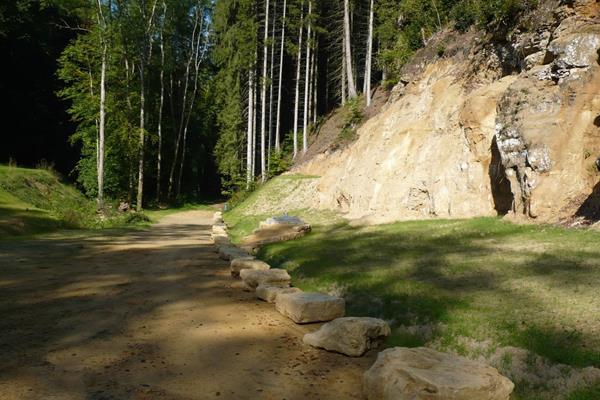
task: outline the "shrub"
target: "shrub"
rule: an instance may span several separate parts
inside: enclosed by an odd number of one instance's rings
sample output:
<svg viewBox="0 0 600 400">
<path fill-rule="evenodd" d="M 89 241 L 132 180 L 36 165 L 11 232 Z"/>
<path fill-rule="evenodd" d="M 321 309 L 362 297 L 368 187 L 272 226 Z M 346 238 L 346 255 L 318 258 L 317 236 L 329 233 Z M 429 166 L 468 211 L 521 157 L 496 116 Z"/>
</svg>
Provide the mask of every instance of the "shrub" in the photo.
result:
<svg viewBox="0 0 600 400">
<path fill-rule="evenodd" d="M 363 112 L 363 96 L 358 96 L 358 97 L 351 99 L 346 103 L 344 113 L 345 111 L 344 122 L 341 127 L 340 138 L 345 140 L 349 140 L 354 138 L 358 125 L 361 123 L 364 117 Z"/>
</svg>

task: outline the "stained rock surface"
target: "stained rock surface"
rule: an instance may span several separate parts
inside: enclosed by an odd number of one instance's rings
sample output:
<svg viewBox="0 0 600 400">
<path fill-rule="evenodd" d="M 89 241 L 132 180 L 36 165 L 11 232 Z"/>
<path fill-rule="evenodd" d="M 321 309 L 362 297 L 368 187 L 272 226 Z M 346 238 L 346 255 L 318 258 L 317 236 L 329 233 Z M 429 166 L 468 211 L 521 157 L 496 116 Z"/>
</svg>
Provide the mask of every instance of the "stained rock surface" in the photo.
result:
<svg viewBox="0 0 600 400">
<path fill-rule="evenodd" d="M 286 316 L 297 323 L 305 323 L 329 321 L 338 318 L 343 317 L 345 312 L 345 303 L 344 299 L 320 293 L 304 293 L 282 294 L 276 296 L 276 308 L 282 315 Z"/>
<path fill-rule="evenodd" d="M 286 270 L 280 269 L 259 270 L 243 269 L 240 272 L 241 279 L 250 287 L 255 288 L 261 285 L 266 285 L 288 287 L 291 281 L 291 278 Z"/>
<path fill-rule="evenodd" d="M 303 342 L 312 346 L 317 347 L 355 357 L 362 356 L 366 351 L 378 347 L 381 343 L 390 333 L 390 327 L 386 322 L 380 319 L 365 317 L 346 317 L 336 319 L 323 325 L 318 331 L 304 335 Z"/>
<path fill-rule="evenodd" d="M 385 350 L 378 354 L 376 362 L 364 375 L 363 390 L 366 398 L 370 400 L 508 400 L 514 388 L 514 384 L 495 369 L 485 364 L 458 356 L 440 352 L 427 348 L 406 348 L 398 347 Z"/>
<path fill-rule="evenodd" d="M 232 259 L 230 265 L 231 274 L 234 276 L 239 276 L 241 271 L 245 269 L 254 270 L 270 270 L 270 265 L 262 261 L 250 256 L 251 257 L 240 257 Z"/>
<path fill-rule="evenodd" d="M 298 293 L 302 292 L 299 288 L 291 287 L 283 287 L 267 284 L 263 285 L 256 286 L 256 296 L 260 299 L 266 301 L 270 303 L 275 303 L 276 299 L 279 294 L 283 294 Z"/>
</svg>

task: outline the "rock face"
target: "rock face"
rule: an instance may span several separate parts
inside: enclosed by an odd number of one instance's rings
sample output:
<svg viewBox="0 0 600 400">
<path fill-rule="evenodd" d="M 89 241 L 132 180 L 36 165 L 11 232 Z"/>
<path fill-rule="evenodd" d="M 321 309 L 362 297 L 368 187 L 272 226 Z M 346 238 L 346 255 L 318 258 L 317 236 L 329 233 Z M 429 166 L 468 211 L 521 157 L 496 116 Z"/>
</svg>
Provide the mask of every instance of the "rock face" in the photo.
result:
<svg viewBox="0 0 600 400">
<path fill-rule="evenodd" d="M 422 218 L 490 216 L 508 214 L 529 217 L 537 216 L 539 221 L 550 222 L 576 214 L 599 180 L 593 163 L 600 154 L 600 2 L 587 0 L 540 0 L 538 9 L 510 34 L 511 43 L 494 42 L 480 33 L 444 34 L 416 54 L 403 71 L 402 81 L 394 90 L 388 103 L 357 130 L 357 140 L 343 148 L 334 149 L 330 146 L 315 146 L 327 149 L 294 167 L 293 172 L 317 178 L 289 182 L 290 192 L 282 191 L 281 209 L 314 208 L 342 211 L 348 218 L 377 222 Z M 441 42 L 445 49 L 443 58 L 437 55 Z"/>
<path fill-rule="evenodd" d="M 319 293 L 306 293 L 280 294 L 276 296 L 276 310 L 297 323 L 306 323 L 328 321 L 338 318 L 343 317 L 345 310 L 345 303 L 344 299 Z"/>
<path fill-rule="evenodd" d="M 364 317 L 347 317 L 336 319 L 323 325 L 318 331 L 304 335 L 303 342 L 312 346 L 317 347 L 355 357 L 361 356 L 370 349 L 377 348 L 380 344 L 390 333 L 389 325 L 384 321 L 380 319 Z"/>
<path fill-rule="evenodd" d="M 241 270 L 247 269 L 252 270 L 270 270 L 270 265 L 260 260 L 258 260 L 253 257 L 239 257 L 231 260 L 230 267 L 232 276 L 239 276 Z"/>
<path fill-rule="evenodd" d="M 291 287 L 287 287 L 275 286 L 266 284 L 264 285 L 259 285 L 256 289 L 256 296 L 260 299 L 266 301 L 270 303 L 275 303 L 276 298 L 279 294 L 283 294 L 298 293 L 302 292 L 299 288 Z"/>
<path fill-rule="evenodd" d="M 427 348 L 391 348 L 379 353 L 376 362 L 364 375 L 363 391 L 368 400 L 432 400 L 436 399 L 443 400 L 449 399 L 458 400 L 508 400 L 510 395 L 514 388 L 514 384 L 507 378 L 499 374 L 497 370 L 487 365 L 461 357 L 440 352 Z"/>
<path fill-rule="evenodd" d="M 286 270 L 280 269 L 258 270 L 244 269 L 240 271 L 240 278 L 250 287 L 255 288 L 260 285 L 266 285 L 286 287 L 290 286 L 291 278 Z"/>
</svg>

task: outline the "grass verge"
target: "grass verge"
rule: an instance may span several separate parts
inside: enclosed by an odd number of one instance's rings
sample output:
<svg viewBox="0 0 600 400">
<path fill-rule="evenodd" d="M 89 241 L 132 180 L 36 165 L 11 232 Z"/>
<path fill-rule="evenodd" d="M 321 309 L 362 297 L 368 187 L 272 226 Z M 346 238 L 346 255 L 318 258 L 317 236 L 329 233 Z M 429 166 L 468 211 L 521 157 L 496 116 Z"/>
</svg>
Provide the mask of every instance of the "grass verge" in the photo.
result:
<svg viewBox="0 0 600 400">
<path fill-rule="evenodd" d="M 496 359 L 496 366 L 518 384 L 514 399 L 557 399 L 598 400 L 598 387 L 591 385 L 600 371 L 585 372 L 582 367 L 600 367 L 600 328 L 597 317 L 600 312 L 598 289 L 600 285 L 600 233 L 533 225 L 518 225 L 494 218 L 416 221 L 374 226 L 353 226 L 326 213 L 301 210 L 289 214 L 298 215 L 313 224 L 313 232 L 298 240 L 270 245 L 262 248 L 258 256 L 276 267 L 287 268 L 295 284 L 304 290 L 334 293 L 347 298 L 347 315 L 380 317 L 390 322 L 393 331 L 387 346 L 430 346 L 475 358 Z M 236 242 L 257 226 L 268 214 L 250 215 L 236 209 L 224 215 Z M 515 359 L 520 353 L 512 348 L 528 351 L 521 364 Z"/>
</svg>

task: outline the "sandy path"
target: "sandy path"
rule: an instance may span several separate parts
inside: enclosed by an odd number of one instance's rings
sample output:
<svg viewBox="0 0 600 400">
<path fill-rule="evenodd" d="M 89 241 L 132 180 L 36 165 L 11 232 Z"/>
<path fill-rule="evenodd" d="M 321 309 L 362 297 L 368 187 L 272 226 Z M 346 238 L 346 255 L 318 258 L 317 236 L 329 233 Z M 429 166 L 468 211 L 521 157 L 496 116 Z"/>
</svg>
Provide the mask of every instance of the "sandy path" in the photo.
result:
<svg viewBox="0 0 600 400">
<path fill-rule="evenodd" d="M 134 399 L 345 399 L 360 398 L 360 380 L 363 372 L 373 361 L 374 354 L 359 360 L 306 347 L 301 341 L 302 334 L 317 326 L 298 326 L 278 314 L 271 305 L 255 300 L 253 294 L 232 289 L 226 262 L 219 260 L 213 250 L 209 236 L 211 212 L 194 211 L 169 216 L 148 231 L 79 238 L 0 242 L 0 398 L 4 400 L 51 399 L 82 399 L 89 400 Z"/>
</svg>

